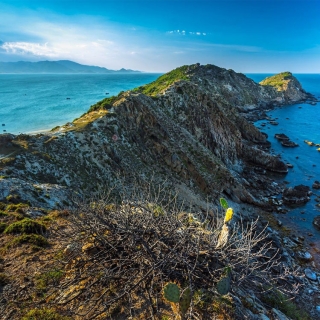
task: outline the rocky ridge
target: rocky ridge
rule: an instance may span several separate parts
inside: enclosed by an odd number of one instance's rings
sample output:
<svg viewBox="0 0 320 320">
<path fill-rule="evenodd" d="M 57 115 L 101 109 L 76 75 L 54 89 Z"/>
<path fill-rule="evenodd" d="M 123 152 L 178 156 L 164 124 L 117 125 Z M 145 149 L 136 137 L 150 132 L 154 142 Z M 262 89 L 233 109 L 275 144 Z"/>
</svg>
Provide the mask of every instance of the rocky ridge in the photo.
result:
<svg viewBox="0 0 320 320">
<path fill-rule="evenodd" d="M 152 181 L 156 184 L 163 184 L 174 193 L 178 192 L 180 201 L 189 203 L 206 213 L 209 201 L 212 214 L 216 210 L 220 196 L 228 198 L 240 218 L 240 213 L 244 219 L 250 221 L 253 216 L 252 207 L 240 212 L 248 204 L 267 210 L 278 205 L 272 198 L 283 190 L 284 186 L 276 184 L 266 173 L 286 174 L 287 166 L 279 158 L 268 153 L 269 144 L 267 137 L 242 116 L 278 105 L 308 100 L 312 97 L 305 92 L 292 75 L 284 86 L 260 85 L 241 74 L 211 65 L 202 66 L 197 64 L 179 68 L 161 77 L 153 83 L 102 101 L 93 106 L 88 113 L 71 123 L 46 133 L 33 136 L 25 135 L 14 136 L 9 134 L 0 136 L 0 152 L 2 156 L 0 164 L 0 198 L 9 201 L 13 197 L 29 203 L 33 208 L 60 209 L 73 205 L 72 198 L 85 198 L 102 193 L 106 188 L 116 188 L 123 180 L 137 177 L 142 181 Z M 277 245 L 288 265 L 294 266 L 293 249 L 299 244 L 288 238 L 285 242 L 277 232 L 269 227 L 269 236 Z M 255 303 L 247 313 L 247 319 L 268 319 L 265 307 L 261 306 L 261 317 L 257 318 L 250 310 L 261 304 Z M 320 292 L 313 279 L 301 279 L 311 291 Z M 272 314 L 277 318 L 280 311 L 276 310 Z M 309 256 L 302 252 L 300 256 Z"/>
<path fill-rule="evenodd" d="M 101 107 L 70 124 L 52 132 L 35 136 L 22 135 L 18 136 L 2 135 L 2 149 L 13 154 L 2 159 L 1 175 L 6 176 L 6 186 L 2 191 L 4 197 L 8 196 L 11 190 L 18 192 L 20 188 L 19 179 L 24 180 L 24 186 L 40 185 L 49 190 L 59 185 L 60 196 L 56 198 L 56 205 L 60 204 L 70 189 L 83 194 L 100 190 L 117 183 L 117 174 L 127 175 L 133 172 L 149 180 L 151 175 L 161 182 L 168 178 L 173 186 L 178 186 L 187 194 L 195 194 L 197 199 L 209 195 L 213 201 L 218 195 L 225 194 L 237 202 L 258 203 L 262 200 L 250 191 L 250 183 L 246 181 L 244 172 L 252 165 L 259 168 L 281 173 L 287 173 L 287 167 L 281 160 L 261 150 L 260 146 L 269 146 L 266 137 L 250 123 L 240 116 L 238 111 L 253 106 L 257 108 L 268 104 L 293 102 L 309 98 L 301 89 L 292 95 L 276 90 L 270 86 L 260 86 L 243 75 L 211 65 L 203 66 L 197 64 L 176 69 L 184 75 L 185 80 L 177 79 L 161 91 L 148 95 L 143 94 L 144 87 L 123 93 L 112 99 L 112 103 Z M 40 204 L 36 196 L 24 191 L 32 203 Z M 43 205 L 52 207 L 52 202 L 42 198 Z M 91 114 L 94 120 L 90 121 L 85 119 Z"/>
</svg>

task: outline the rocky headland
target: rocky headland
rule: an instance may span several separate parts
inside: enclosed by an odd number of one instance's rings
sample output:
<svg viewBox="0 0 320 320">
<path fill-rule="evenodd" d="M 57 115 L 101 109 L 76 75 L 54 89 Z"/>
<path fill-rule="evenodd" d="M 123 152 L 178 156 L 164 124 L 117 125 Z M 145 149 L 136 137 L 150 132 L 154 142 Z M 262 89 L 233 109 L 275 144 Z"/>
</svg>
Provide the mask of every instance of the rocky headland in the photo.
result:
<svg viewBox="0 0 320 320">
<path fill-rule="evenodd" d="M 97 198 L 109 189 L 115 192 L 122 186 L 129 191 L 150 182 L 156 186 L 163 186 L 168 193 L 177 194 L 177 203 L 185 209 L 195 213 L 199 221 L 214 220 L 219 212 L 219 201 L 221 197 L 227 198 L 235 213 L 235 220 L 250 224 L 260 214 L 260 221 L 257 228 L 262 231 L 268 221 L 270 226 L 266 229 L 267 240 L 272 242 L 282 266 L 300 271 L 290 279 L 292 285 L 301 285 L 302 289 L 294 298 L 313 319 L 319 319 L 316 298 L 307 301 L 303 298 L 313 293 L 320 294 L 316 269 L 312 262 L 312 256 L 303 249 L 303 240 L 289 234 L 269 213 L 282 211 L 282 201 L 275 198 L 285 190 L 284 185 L 274 182 L 272 174 L 286 175 L 288 167 L 280 158 L 269 153 L 270 144 L 266 135 L 260 132 L 250 121 L 262 117 L 265 111 L 280 105 L 313 100 L 312 96 L 305 92 L 295 77 L 289 71 L 266 79 L 259 84 L 239 73 L 210 65 L 195 64 L 178 68 L 162 76 L 152 83 L 101 101 L 91 107 L 87 113 L 72 122 L 44 134 L 15 136 L 10 134 L 0 135 L 0 198 L 4 212 L 4 224 L 9 224 L 16 218 L 8 206 L 23 203 L 19 218 L 42 219 L 51 212 L 62 212 L 67 208 L 73 208 L 77 202 Z M 271 302 L 263 302 L 257 294 L 240 287 L 233 290 L 237 313 L 233 319 L 290 319 L 291 313 L 284 314 Z M 14 270 L 16 255 L 3 254 L 2 267 L 3 273 L 11 275 Z M 16 309 L 7 307 L 2 302 L 2 309 L 11 315 L 3 319 L 12 319 L 20 314 Z M 290 202 L 300 198 L 291 190 L 286 190 L 285 199 Z M 37 265 L 40 254 L 36 253 L 27 261 L 30 265 L 34 258 Z M 32 287 L 32 283 L 27 281 L 23 286 Z M 3 234 L 2 245 L 8 236 Z M 2 290 L 11 285 L 9 280 Z"/>
</svg>

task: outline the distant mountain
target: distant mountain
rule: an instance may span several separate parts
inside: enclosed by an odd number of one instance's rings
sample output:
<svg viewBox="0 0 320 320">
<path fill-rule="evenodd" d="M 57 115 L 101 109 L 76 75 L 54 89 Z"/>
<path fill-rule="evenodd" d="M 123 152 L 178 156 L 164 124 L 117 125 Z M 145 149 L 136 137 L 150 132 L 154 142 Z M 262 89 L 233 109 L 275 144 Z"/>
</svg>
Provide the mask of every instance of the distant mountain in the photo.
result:
<svg viewBox="0 0 320 320">
<path fill-rule="evenodd" d="M 29 62 L 25 61 L 13 62 L 0 62 L 0 73 L 86 73 L 95 74 L 134 73 L 140 73 L 140 71 L 136 71 L 128 69 L 112 70 L 103 67 L 83 65 L 72 61 L 66 60 L 60 60 L 58 61 L 49 61 Z"/>
</svg>

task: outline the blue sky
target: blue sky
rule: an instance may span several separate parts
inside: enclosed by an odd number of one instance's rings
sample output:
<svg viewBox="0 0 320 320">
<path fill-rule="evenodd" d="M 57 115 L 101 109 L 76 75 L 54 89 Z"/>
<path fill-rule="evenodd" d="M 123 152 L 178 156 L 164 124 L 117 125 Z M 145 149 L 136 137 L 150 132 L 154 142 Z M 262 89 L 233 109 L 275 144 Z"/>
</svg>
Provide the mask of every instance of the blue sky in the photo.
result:
<svg viewBox="0 0 320 320">
<path fill-rule="evenodd" d="M 205 64 L 209 63 L 239 72 L 254 73 L 274 73 L 288 70 L 297 73 L 320 73 L 320 0 L 169 0 L 73 0 L 0 0 L 0 61 L 31 61 L 69 59 L 84 64 L 103 66 L 112 69 L 128 68 L 150 72 L 165 72 L 182 65 L 196 63 Z"/>
</svg>

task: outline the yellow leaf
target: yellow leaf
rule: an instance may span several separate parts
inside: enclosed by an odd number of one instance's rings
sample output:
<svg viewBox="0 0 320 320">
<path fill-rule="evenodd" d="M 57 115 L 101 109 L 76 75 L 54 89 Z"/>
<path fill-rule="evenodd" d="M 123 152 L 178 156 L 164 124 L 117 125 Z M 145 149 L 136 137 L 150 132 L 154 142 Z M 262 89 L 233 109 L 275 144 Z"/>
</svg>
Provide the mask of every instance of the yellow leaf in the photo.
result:
<svg viewBox="0 0 320 320">
<path fill-rule="evenodd" d="M 232 208 L 228 208 L 226 212 L 225 219 L 224 218 L 224 223 L 225 223 L 231 220 L 233 215 L 233 210 Z"/>
</svg>

